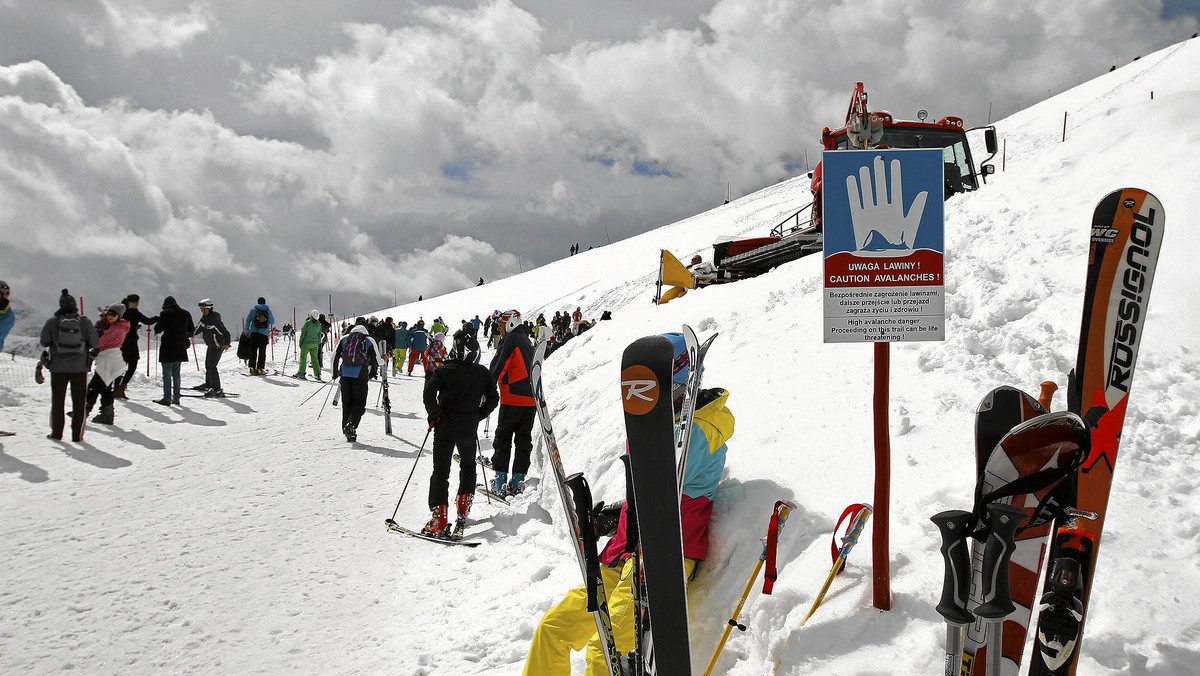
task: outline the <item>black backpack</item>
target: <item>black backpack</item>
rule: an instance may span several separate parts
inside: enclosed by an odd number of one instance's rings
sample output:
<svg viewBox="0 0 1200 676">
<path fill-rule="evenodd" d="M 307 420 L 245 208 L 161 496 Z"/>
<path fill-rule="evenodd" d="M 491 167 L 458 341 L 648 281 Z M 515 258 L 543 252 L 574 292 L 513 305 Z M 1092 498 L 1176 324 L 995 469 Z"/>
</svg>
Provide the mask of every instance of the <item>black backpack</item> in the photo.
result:
<svg viewBox="0 0 1200 676">
<path fill-rule="evenodd" d="M 67 355 L 77 353 L 81 354 L 86 351 L 85 343 L 82 333 L 82 320 L 79 314 L 59 317 L 54 343 L 55 350 L 58 354 Z"/>
<path fill-rule="evenodd" d="M 264 309 L 257 309 L 253 323 L 255 328 L 269 328 L 269 311 Z"/>
</svg>

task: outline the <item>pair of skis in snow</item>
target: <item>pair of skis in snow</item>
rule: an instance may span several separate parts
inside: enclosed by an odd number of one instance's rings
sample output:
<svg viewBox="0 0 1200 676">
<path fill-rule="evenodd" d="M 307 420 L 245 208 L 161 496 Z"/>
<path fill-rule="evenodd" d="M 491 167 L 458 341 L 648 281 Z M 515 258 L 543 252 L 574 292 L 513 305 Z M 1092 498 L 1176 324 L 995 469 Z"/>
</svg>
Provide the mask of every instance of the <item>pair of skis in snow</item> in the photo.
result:
<svg viewBox="0 0 1200 676">
<path fill-rule="evenodd" d="M 675 420 L 672 397 L 674 349 L 669 339 L 654 335 L 633 342 L 622 357 L 621 388 L 630 454 L 622 457 L 627 466 L 627 503 L 626 524 L 627 550 L 637 558 L 634 590 L 636 647 L 630 655 L 618 655 L 598 555 L 590 489 L 582 474 L 565 474 L 545 395 L 542 371 L 547 343 L 539 340 L 531 369 L 531 378 L 541 430 L 555 482 L 586 586 L 589 611 L 593 612 L 610 675 L 640 676 L 644 674 L 691 674 L 685 575 L 679 507 L 682 478 L 686 470 L 686 451 L 702 370 L 703 357 L 714 336 L 701 345 L 690 327 L 684 327 L 689 370 L 678 435 L 673 431 Z"/>
<path fill-rule="evenodd" d="M 1068 411 L 1047 413 L 1049 405 L 1013 388 L 999 388 L 986 396 L 977 413 L 976 438 L 979 479 L 973 512 L 948 511 L 933 517 L 942 535 L 946 574 L 938 611 L 947 621 L 946 676 L 1005 676 L 1019 672 L 1034 603 L 1039 605 L 1030 675 L 1063 676 L 1076 674 L 1094 571 L 1120 438 L 1166 218 L 1161 203 L 1145 190 L 1126 188 L 1105 196 L 1094 211 L 1079 349 L 1075 368 L 1068 377 Z M 1048 570 L 1040 598 L 1036 586 L 1045 560 Z M 967 537 L 981 540 L 968 555 Z"/>
</svg>

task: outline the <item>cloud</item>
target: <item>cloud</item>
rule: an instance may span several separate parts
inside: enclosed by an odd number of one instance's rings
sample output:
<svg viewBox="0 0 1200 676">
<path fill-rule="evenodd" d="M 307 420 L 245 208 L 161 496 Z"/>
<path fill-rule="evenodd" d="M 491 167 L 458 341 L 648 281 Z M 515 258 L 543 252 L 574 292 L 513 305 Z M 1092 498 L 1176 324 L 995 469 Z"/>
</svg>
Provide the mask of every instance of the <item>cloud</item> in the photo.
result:
<svg viewBox="0 0 1200 676">
<path fill-rule="evenodd" d="M 80 22 L 79 28 L 87 44 L 101 48 L 111 42 L 125 58 L 131 58 L 143 53 L 162 53 L 180 55 L 183 46 L 212 29 L 213 18 L 209 9 L 201 4 L 192 4 L 184 11 L 161 15 L 155 14 L 141 7 L 133 7 L 108 0 L 99 0 L 104 11 L 105 21 L 101 23 Z"/>
<path fill-rule="evenodd" d="M 294 144 L 234 134 L 205 113 L 153 111 L 129 107 L 121 100 L 97 107 L 85 105 L 72 89 L 39 63 L 0 68 L 0 222 L 6 235 L 3 266 L 19 296 L 50 306 L 54 287 L 88 288 L 89 296 L 112 301 L 128 293 L 204 296 L 236 303 L 241 295 L 265 295 L 308 305 L 331 294 L 364 310 L 396 295 L 430 295 L 473 284 L 478 276 L 505 277 L 519 267 L 515 256 L 498 254 L 492 246 L 476 239 L 435 234 L 441 244 L 428 250 L 386 253 L 354 223 L 357 213 L 344 205 L 356 179 L 352 172 L 339 169 L 339 158 Z"/>
<path fill-rule="evenodd" d="M 873 106 L 910 119 L 920 109 L 982 123 L 1011 107 L 1190 34 L 1200 25 L 1190 13 L 1165 19 L 1156 0 L 1106 0 L 1098 5 L 989 0 L 951 5 L 920 0 L 837 0 L 823 4 L 790 0 L 720 0 L 694 19 L 603 26 L 604 39 L 562 40 L 582 33 L 526 9 L 537 3 L 492 0 L 463 7 L 409 3 L 395 13 L 361 2 L 294 15 L 247 4 L 197 4 L 161 13 L 104 0 L 99 5 L 59 7 L 74 27 L 87 25 L 89 48 L 69 50 L 93 94 L 83 96 L 43 61 L 0 66 L 0 228 L 22 232 L 2 255 L 7 280 L 54 290 L 65 284 L 45 278 L 77 276 L 107 296 L 160 291 L 234 301 L 263 294 L 305 306 L 335 294 L 354 312 L 420 294 L 428 297 L 562 256 L 574 241 L 586 246 L 644 231 L 720 204 L 729 183 L 733 198 L 786 178 L 818 160 L 821 127 L 840 125 L 854 81 L 865 81 Z M 196 77 L 186 105 L 144 105 L 146 73 L 167 93 L 177 90 L 181 71 L 229 63 L 235 81 Z M 0 23 L 59 31 L 55 7 L 0 5 L 22 21 Z M 300 46 L 266 29 L 304 36 Z M 120 95 L 139 86 L 140 98 Z"/>
</svg>

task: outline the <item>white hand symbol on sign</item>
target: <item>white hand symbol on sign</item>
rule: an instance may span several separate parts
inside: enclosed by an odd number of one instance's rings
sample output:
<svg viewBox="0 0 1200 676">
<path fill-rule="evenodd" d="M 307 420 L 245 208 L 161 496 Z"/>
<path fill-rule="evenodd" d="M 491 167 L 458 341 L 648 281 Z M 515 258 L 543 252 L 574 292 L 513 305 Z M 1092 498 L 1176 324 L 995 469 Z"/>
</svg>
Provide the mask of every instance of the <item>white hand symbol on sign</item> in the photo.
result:
<svg viewBox="0 0 1200 676">
<path fill-rule="evenodd" d="M 886 200 L 881 203 L 880 196 L 886 190 L 885 163 L 883 156 L 876 156 L 873 165 L 873 178 L 871 169 L 865 166 L 860 168 L 858 177 L 851 175 L 845 179 L 849 196 L 851 219 L 858 251 L 866 255 L 883 256 L 903 255 L 912 251 L 914 241 L 928 195 L 928 190 L 917 194 L 906 215 L 903 210 L 902 199 L 901 161 L 897 158 L 891 161 L 891 190 L 887 191 Z"/>
</svg>

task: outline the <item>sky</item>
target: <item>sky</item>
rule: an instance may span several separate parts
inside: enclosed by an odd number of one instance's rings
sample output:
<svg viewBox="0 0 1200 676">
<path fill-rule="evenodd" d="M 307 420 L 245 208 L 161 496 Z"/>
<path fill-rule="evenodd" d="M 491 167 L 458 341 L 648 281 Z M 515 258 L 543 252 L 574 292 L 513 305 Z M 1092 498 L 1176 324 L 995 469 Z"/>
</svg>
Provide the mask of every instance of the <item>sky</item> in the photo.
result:
<svg viewBox="0 0 1200 676">
<path fill-rule="evenodd" d="M 86 296 L 88 308 L 138 292 L 154 308 L 169 293 L 189 308 L 202 296 L 238 316 L 261 294 L 279 311 L 333 307 L 335 314 L 356 314 L 505 277 L 565 256 L 575 242 L 584 250 L 655 228 L 802 173 L 818 160 L 821 127 L 840 125 L 854 82 L 865 81 L 872 105 L 902 117 L 958 115 L 979 126 L 1200 30 L 1199 3 L 1115 0 L 1100 2 L 980 2 L 947 7 L 927 0 L 886 1 L 682 0 L 661 3 L 522 0 L 418 2 L 370 0 L 331 3 L 73 0 L 34 3 L 0 0 L 0 278 L 13 286 L 14 301 L 36 314 L 52 311 L 61 287 Z"/>
</svg>

